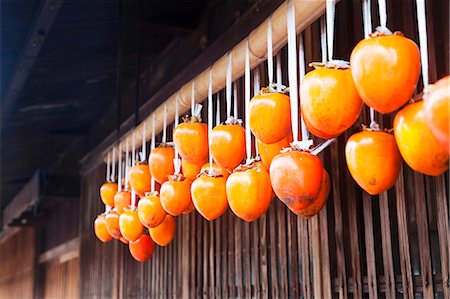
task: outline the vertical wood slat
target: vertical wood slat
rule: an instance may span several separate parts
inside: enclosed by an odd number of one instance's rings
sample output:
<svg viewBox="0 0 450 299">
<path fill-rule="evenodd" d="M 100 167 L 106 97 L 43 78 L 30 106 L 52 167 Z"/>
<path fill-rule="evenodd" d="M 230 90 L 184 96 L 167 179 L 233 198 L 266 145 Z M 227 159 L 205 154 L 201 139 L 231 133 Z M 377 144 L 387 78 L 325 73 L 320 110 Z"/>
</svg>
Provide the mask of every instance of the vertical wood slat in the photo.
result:
<svg viewBox="0 0 450 299">
<path fill-rule="evenodd" d="M 444 298 L 450 298 L 450 245 L 449 241 L 450 235 L 449 221 L 448 206 L 447 197 L 445 187 L 444 176 L 442 176 L 435 178 L 436 200 L 436 206 L 437 218 L 438 230 L 439 242 L 441 265 L 441 269 L 443 285 Z"/>
<path fill-rule="evenodd" d="M 303 288 L 303 294 L 304 298 L 311 298 L 312 296 L 311 292 L 310 275 L 310 266 L 309 257 L 310 255 L 309 246 L 308 231 L 309 233 L 308 225 L 308 221 L 298 216 L 298 225 L 300 233 L 300 237 L 301 259 L 302 276 Z"/>
<path fill-rule="evenodd" d="M 262 298 L 269 298 L 269 293 L 268 270 L 267 247 L 267 215 L 265 214 L 260 217 L 259 222 L 259 229 L 260 237 L 259 241 L 260 261 L 261 273 L 260 271 L 261 279 L 261 292 Z"/>
<path fill-rule="evenodd" d="M 279 291 L 278 278 L 277 255 L 277 248 L 276 244 L 277 240 L 277 235 L 278 233 L 276 229 L 276 211 L 274 214 L 273 210 L 277 211 L 277 207 L 275 202 L 272 203 L 268 211 L 269 225 L 269 237 L 270 243 L 268 243 L 270 249 L 269 254 L 270 252 L 270 273 L 271 281 L 270 279 L 271 298 L 280 298 Z"/>
<path fill-rule="evenodd" d="M 292 270 L 290 274 L 291 278 L 291 283 L 289 287 L 289 297 L 293 297 L 296 298 L 300 297 L 299 281 L 298 264 L 298 256 L 297 239 L 298 239 L 296 227 L 297 220 L 297 216 L 293 213 L 288 212 L 288 217 L 287 226 L 288 224 L 287 233 L 287 240 L 288 256 L 290 257 L 289 264 L 293 266 L 289 268 Z"/>
<path fill-rule="evenodd" d="M 236 292 L 237 297 L 241 298 L 244 296 L 243 287 L 243 279 L 242 274 L 243 276 L 242 261 L 242 251 L 240 250 L 243 246 L 242 233 L 242 220 L 238 219 L 235 224 L 234 227 L 234 244 L 235 252 L 234 256 L 235 262 L 235 276 L 236 281 L 237 293 Z"/>
<path fill-rule="evenodd" d="M 390 227 L 389 205 L 387 192 L 384 192 L 379 195 L 380 206 L 379 211 L 380 209 L 381 234 L 382 238 L 382 248 L 383 258 L 384 274 L 386 289 L 386 298 L 395 298 L 395 281 L 393 261 L 392 250 L 391 231 Z"/>
<path fill-rule="evenodd" d="M 331 280 L 330 264 L 329 241 L 328 222 L 327 211 L 327 207 L 328 203 L 322 210 L 319 215 L 320 219 L 320 228 L 321 236 L 327 236 L 320 238 L 321 244 L 320 243 L 322 256 L 321 259 L 321 266 L 323 285 L 323 298 L 332 298 L 332 292 L 333 294 Z"/>
<path fill-rule="evenodd" d="M 244 228 L 243 226 L 244 233 L 243 231 L 244 259 L 244 264 L 245 278 L 244 282 L 245 292 L 244 296 L 249 299 L 252 295 L 252 291 L 251 270 L 251 261 L 252 257 L 250 252 L 251 250 L 250 224 L 248 223 L 243 223 Z"/>
<path fill-rule="evenodd" d="M 280 268 L 279 275 L 280 287 L 280 297 L 284 298 L 288 298 L 288 283 L 287 262 L 286 239 L 286 212 L 290 213 L 284 205 L 279 201 L 277 201 L 278 208 L 277 211 L 277 224 L 278 229 L 277 238 L 277 255 L 278 257 L 277 264 Z"/>
<path fill-rule="evenodd" d="M 323 281 L 322 277 L 321 254 L 320 238 L 321 234 L 320 227 L 320 222 L 319 224 L 320 219 L 318 214 L 309 220 L 311 224 L 311 235 L 312 243 L 311 250 L 313 261 L 313 278 L 314 294 L 314 298 L 323 298 L 324 296 L 322 292 L 323 287 L 322 286 Z"/>
<path fill-rule="evenodd" d="M 428 225 L 427 216 L 427 211 L 425 194 L 423 178 L 423 175 L 418 173 L 414 173 L 415 189 L 415 201 L 417 225 L 418 238 L 419 242 L 420 261 L 422 284 L 424 297 L 429 298 L 434 297 L 433 285 L 433 281 L 431 265 L 431 257 L 429 243 Z"/>
<path fill-rule="evenodd" d="M 377 281 L 376 263 L 375 259 L 374 240 L 373 220 L 372 209 L 372 199 L 368 193 L 364 192 L 363 195 L 363 204 L 364 222 L 365 238 L 365 242 L 367 265 L 367 270 L 368 288 L 369 298 L 378 298 Z"/>
<path fill-rule="evenodd" d="M 209 288 L 209 292 L 208 290 L 207 295 L 209 298 L 213 298 L 215 293 L 215 270 L 218 266 L 218 264 L 216 264 L 214 260 L 215 252 L 215 245 L 214 228 L 214 224 L 213 222 L 209 222 L 208 224 L 210 240 L 209 238 L 209 250 L 208 248 L 209 256 L 209 283 L 210 281 Z M 205 272 L 204 275 L 208 275 Z M 206 256 L 206 251 L 205 254 Z"/>
</svg>

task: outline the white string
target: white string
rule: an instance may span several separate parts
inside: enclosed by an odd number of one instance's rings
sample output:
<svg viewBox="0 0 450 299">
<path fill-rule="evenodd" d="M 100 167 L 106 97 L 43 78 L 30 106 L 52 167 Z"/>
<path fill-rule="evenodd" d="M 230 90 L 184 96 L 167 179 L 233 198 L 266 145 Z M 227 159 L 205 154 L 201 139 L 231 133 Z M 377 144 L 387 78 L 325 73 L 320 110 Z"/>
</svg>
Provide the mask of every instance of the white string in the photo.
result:
<svg viewBox="0 0 450 299">
<path fill-rule="evenodd" d="M 136 153 L 135 146 L 135 131 L 133 131 L 132 138 L 132 165 L 133 167 L 135 164 Z"/>
<path fill-rule="evenodd" d="M 330 61 L 333 60 L 333 52 L 334 32 L 334 28 L 335 8 L 335 0 L 326 0 L 326 11 L 327 31 L 327 36 L 328 54 L 328 58 Z"/>
<path fill-rule="evenodd" d="M 108 153 L 107 156 L 107 162 L 106 177 L 106 181 L 109 181 L 110 179 L 110 153 Z"/>
<path fill-rule="evenodd" d="M 115 147 L 113 147 L 112 154 L 112 164 L 111 181 L 114 182 L 115 182 L 115 161 L 116 163 L 115 155 L 115 151 L 116 151 Z"/>
<path fill-rule="evenodd" d="M 267 55 L 268 69 L 268 73 L 269 85 L 273 83 L 273 51 L 272 32 L 272 23 L 271 16 L 269 16 L 268 19 L 267 38 Z"/>
<path fill-rule="evenodd" d="M 246 148 L 246 155 L 247 163 L 250 163 L 251 155 L 251 138 L 249 122 L 250 122 L 249 108 L 250 100 L 250 74 L 249 51 L 249 44 L 248 37 L 246 42 L 245 63 L 245 116 L 245 126 Z"/>
<path fill-rule="evenodd" d="M 288 4 L 287 19 L 288 43 L 288 75 L 290 91 L 291 112 L 291 116 L 292 130 L 294 142 L 298 141 L 298 88 L 297 75 L 296 38 L 295 25 L 294 2 L 293 0 L 289 0 Z"/>
<path fill-rule="evenodd" d="M 368 38 L 372 32 L 371 9 L 371 1 L 369 0 L 363 0 L 362 5 L 363 20 L 364 36 L 366 38 Z M 370 117 L 370 127 L 372 128 L 376 126 L 375 117 L 375 110 L 371 107 L 369 107 Z"/>
<path fill-rule="evenodd" d="M 142 143 L 142 151 L 141 162 L 144 162 L 146 158 L 146 137 L 145 139 L 146 133 L 146 124 L 144 121 L 143 126 Z"/>
<path fill-rule="evenodd" d="M 127 176 L 129 165 L 129 147 L 128 136 L 126 139 L 126 155 L 125 172 L 125 185 L 128 185 L 128 174 Z"/>
<path fill-rule="evenodd" d="M 259 69 L 258 67 L 254 69 L 253 87 L 254 95 L 254 96 L 258 95 L 260 90 L 260 78 Z M 255 152 L 257 158 L 259 155 L 259 151 L 257 146 L 255 146 Z M 256 143 L 256 136 L 255 138 L 255 145 Z"/>
<path fill-rule="evenodd" d="M 238 118 L 238 111 L 237 90 L 237 84 L 238 83 L 234 82 L 233 87 L 233 108 L 234 113 L 233 113 L 235 118 Z"/>
<path fill-rule="evenodd" d="M 166 137 L 167 133 L 167 106 L 165 102 L 164 106 L 164 110 L 163 117 L 164 117 L 163 122 L 163 128 L 162 143 L 165 143 L 166 141 L 167 135 Z"/>
<path fill-rule="evenodd" d="M 282 85 L 282 77 L 281 60 L 281 53 L 278 53 L 276 56 L 276 73 L 277 83 L 279 86 Z"/>
<path fill-rule="evenodd" d="M 300 79 L 300 85 L 306 73 L 305 68 L 305 59 L 304 50 L 303 33 L 300 33 L 299 46 L 299 59 Z M 302 141 L 305 141 L 309 139 L 309 133 L 304 122 L 302 115 L 300 113 L 299 118 L 300 116 L 301 127 L 302 137 Z"/>
<path fill-rule="evenodd" d="M 227 118 L 230 118 L 231 114 L 231 104 L 232 89 L 232 68 L 231 70 L 232 62 L 232 55 L 230 51 L 227 56 L 227 60 L 226 77 L 226 100 Z"/>
<path fill-rule="evenodd" d="M 155 114 L 153 114 L 152 117 L 152 126 L 151 143 L 151 150 L 152 152 L 155 148 Z M 151 192 L 154 192 L 155 190 L 155 180 L 153 176 L 151 178 Z"/>
<path fill-rule="evenodd" d="M 176 128 L 179 124 L 179 93 L 177 93 L 175 105 L 175 119 L 174 124 L 175 122 L 175 126 Z"/>
<path fill-rule="evenodd" d="M 192 81 L 191 90 L 191 115 L 194 116 L 195 114 L 195 81 Z"/>
<path fill-rule="evenodd" d="M 119 192 L 122 191 L 122 164 L 121 166 L 122 160 L 122 150 L 121 143 L 119 143 L 119 147 L 118 168 L 118 190 Z"/>
<path fill-rule="evenodd" d="M 180 173 L 181 169 L 181 160 L 180 162 L 178 151 L 176 147 L 175 148 L 175 152 L 174 159 L 173 164 L 174 162 L 174 174 L 176 175 Z M 179 104 L 179 97 L 177 94 L 175 108 L 176 106 L 175 113 L 175 127 L 178 126 L 179 118 L 179 112 L 178 108 Z"/>
<path fill-rule="evenodd" d="M 220 125 L 220 93 L 217 93 L 216 104 L 216 126 Z"/>
<path fill-rule="evenodd" d="M 212 66 L 210 69 L 209 76 L 208 95 L 208 130 L 209 140 L 211 140 L 211 135 L 213 123 L 213 108 L 212 89 Z M 210 171 L 212 171 L 212 163 L 213 163 L 212 159 L 212 155 L 210 153 L 209 158 L 209 163 Z M 209 149 L 211 153 L 211 142 L 209 145 L 210 148 Z"/>
<path fill-rule="evenodd" d="M 327 60 L 327 39 L 326 24 L 326 20 L 323 18 L 322 17 L 320 22 L 321 28 L 321 51 L 322 61 L 324 64 Z"/>
<path fill-rule="evenodd" d="M 378 0 L 378 4 L 380 19 L 380 26 L 383 28 L 387 28 L 387 15 L 386 4 L 386 0 Z"/>
<path fill-rule="evenodd" d="M 417 6 L 418 29 L 419 33 L 420 52 L 421 56 L 422 75 L 424 87 L 424 89 L 428 87 L 429 81 L 429 75 L 428 56 L 427 37 L 426 14 L 425 4 L 425 0 L 416 0 Z"/>
</svg>

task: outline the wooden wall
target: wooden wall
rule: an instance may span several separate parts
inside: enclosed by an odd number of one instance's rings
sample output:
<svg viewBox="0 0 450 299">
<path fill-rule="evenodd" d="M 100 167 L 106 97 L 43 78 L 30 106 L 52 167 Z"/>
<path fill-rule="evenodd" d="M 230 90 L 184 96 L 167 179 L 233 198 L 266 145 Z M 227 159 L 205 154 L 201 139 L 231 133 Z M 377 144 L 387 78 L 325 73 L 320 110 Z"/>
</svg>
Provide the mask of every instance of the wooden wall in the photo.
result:
<svg viewBox="0 0 450 299">
<path fill-rule="evenodd" d="M 34 291 L 35 257 L 35 230 L 32 228 L 23 228 L 15 231 L 15 232 L 0 243 L 0 298 L 19 299 L 29 299 L 33 298 Z"/>
<path fill-rule="evenodd" d="M 146 298 L 151 297 L 173 298 L 216 297 L 281 297 L 330 298 L 334 297 L 377 298 L 450 297 L 449 280 L 449 253 L 448 172 L 440 177 L 434 178 L 415 173 L 405 164 L 395 187 L 379 196 L 370 196 L 357 186 L 347 170 L 344 154 L 345 142 L 351 134 L 358 131 L 361 123 L 367 123 L 369 111 L 365 110 L 358 123 L 340 137 L 337 142 L 320 154 L 324 165 L 331 175 L 332 190 L 325 209 L 311 220 L 304 220 L 289 212 L 279 200 L 275 199 L 268 212 L 254 223 L 245 223 L 229 211 L 217 220 L 209 223 L 196 213 L 177 218 L 177 232 L 174 241 L 165 248 L 157 248 L 152 259 L 144 264 L 136 263 L 129 254 L 127 246 L 115 241 L 103 245 L 95 238 L 92 225 L 96 215 L 104 210 L 97 192 L 104 179 L 105 168 L 101 167 L 84 175 L 82 182 L 81 210 L 80 297 Z M 448 73 L 448 1 L 428 1 L 431 82 Z M 341 1 L 337 6 L 336 57 L 348 59 L 351 49 L 362 38 L 361 7 L 357 1 Z M 406 36 L 418 41 L 414 5 L 408 1 L 389 1 L 389 28 L 404 31 Z M 304 33 L 307 62 L 320 60 L 319 25 L 317 21 Z M 393 115 L 378 117 L 385 128 L 392 127 Z M 286 54 L 284 49 L 281 55 L 284 79 L 286 83 Z M 242 82 L 238 82 L 240 98 L 243 98 Z M 265 80 L 264 66 L 260 66 L 261 77 Z M 376 12 L 373 23 L 378 24 Z"/>
<path fill-rule="evenodd" d="M 63 263 L 49 263 L 45 264 L 45 282 L 43 288 L 43 294 L 42 298 L 46 299 L 61 298 L 68 298 L 66 299 L 78 298 L 79 266 L 79 259 L 75 258 Z"/>
</svg>

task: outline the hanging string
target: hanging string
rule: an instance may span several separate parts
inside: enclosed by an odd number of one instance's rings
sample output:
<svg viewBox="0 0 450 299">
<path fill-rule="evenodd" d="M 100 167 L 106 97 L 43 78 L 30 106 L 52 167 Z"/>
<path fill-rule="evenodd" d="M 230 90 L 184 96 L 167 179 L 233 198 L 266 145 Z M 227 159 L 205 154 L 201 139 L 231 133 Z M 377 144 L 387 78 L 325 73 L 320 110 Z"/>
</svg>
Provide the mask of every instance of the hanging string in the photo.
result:
<svg viewBox="0 0 450 299">
<path fill-rule="evenodd" d="M 273 79 L 273 51 L 272 32 L 272 23 L 271 16 L 269 16 L 268 19 L 267 38 L 267 56 L 268 68 L 268 72 L 269 86 L 274 82 Z"/>
<path fill-rule="evenodd" d="M 167 107 L 165 102 L 164 106 L 164 110 L 163 117 L 164 117 L 163 122 L 163 130 L 162 139 L 162 143 L 166 143 L 167 127 Z"/>
<path fill-rule="evenodd" d="M 299 59 L 300 79 L 300 85 L 306 73 L 305 68 L 306 70 L 305 63 L 304 46 L 303 37 L 303 33 L 300 34 L 299 45 Z M 312 145 L 312 140 L 308 142 L 309 138 L 309 133 L 304 122 L 303 117 L 300 113 L 301 130 L 302 136 L 302 141 L 306 141 L 305 146 L 308 147 Z"/>
<path fill-rule="evenodd" d="M 237 82 L 234 82 L 233 87 L 233 105 L 234 113 L 233 113 L 235 118 L 237 119 L 238 117 L 238 111 L 237 90 Z"/>
<path fill-rule="evenodd" d="M 128 175 L 127 175 L 129 167 L 129 151 L 128 136 L 126 139 L 126 154 L 125 171 L 125 186 L 129 185 L 128 184 Z"/>
<path fill-rule="evenodd" d="M 260 78 L 259 69 L 257 66 L 254 70 L 253 87 L 254 96 L 258 95 L 260 90 Z M 255 146 L 255 156 L 258 157 L 259 157 L 259 151 L 257 146 Z M 255 144 L 256 142 L 256 136 L 255 138 Z M 248 124 L 249 124 L 249 122 L 245 122 Z"/>
<path fill-rule="evenodd" d="M 155 148 L 155 113 L 153 113 L 152 116 L 152 125 L 151 142 L 151 150 L 152 152 Z M 153 176 L 151 178 L 151 192 L 154 192 L 155 190 L 155 180 Z"/>
<path fill-rule="evenodd" d="M 216 126 L 220 125 L 220 93 L 217 93 L 216 104 Z"/>
<path fill-rule="evenodd" d="M 296 44 L 295 19 L 295 15 L 294 0 L 289 0 L 288 4 L 287 19 L 288 43 L 288 75 L 290 91 L 291 112 L 291 116 L 292 130 L 294 142 L 298 142 L 298 94 L 297 77 Z"/>
<path fill-rule="evenodd" d="M 121 166 L 122 160 L 122 147 L 120 143 L 119 144 L 119 151 L 118 156 L 119 154 L 118 161 L 118 190 L 119 192 L 122 191 L 122 164 Z"/>
<path fill-rule="evenodd" d="M 227 59 L 226 78 L 226 104 L 227 118 L 231 118 L 231 107 L 232 85 L 232 68 L 231 70 L 232 62 L 232 55 L 230 51 L 227 55 Z"/>
<path fill-rule="evenodd" d="M 133 167 L 135 164 L 136 153 L 135 146 L 135 131 L 133 131 L 132 138 L 132 160 L 131 162 Z"/>
<path fill-rule="evenodd" d="M 146 133 L 146 124 L 144 121 L 143 126 L 142 143 L 142 151 L 141 162 L 144 162 L 146 158 L 146 137 L 145 139 Z"/>
<path fill-rule="evenodd" d="M 115 161 L 116 163 L 115 154 L 115 147 L 113 147 L 112 154 L 112 164 L 111 179 L 110 177 L 111 182 L 115 182 Z"/>
<path fill-rule="evenodd" d="M 191 115 L 194 116 L 195 114 L 195 82 L 193 79 L 191 87 Z"/>
<path fill-rule="evenodd" d="M 107 162 L 106 177 L 106 181 L 109 181 L 110 179 L 110 153 L 108 153 L 107 156 Z"/>
<path fill-rule="evenodd" d="M 427 37 L 426 14 L 425 4 L 425 0 L 416 0 L 417 6 L 418 29 L 419 33 L 419 39 L 421 59 L 422 73 L 424 87 L 425 91 L 429 84 L 429 77 L 428 54 Z"/>
<path fill-rule="evenodd" d="M 177 148 L 175 146 L 175 152 L 174 159 L 173 164 L 174 162 L 174 174 L 177 175 L 180 173 L 181 169 L 181 161 L 179 158 L 179 156 Z M 179 118 L 178 104 L 179 106 L 179 97 L 178 95 L 176 99 L 175 110 L 175 128 L 178 124 Z M 154 135 L 154 132 L 152 132 L 152 135 Z M 153 121 L 154 123 L 154 118 Z"/>
<path fill-rule="evenodd" d="M 211 135 L 213 123 L 213 108 L 212 89 L 212 66 L 210 69 L 209 76 L 208 95 L 208 132 L 209 140 L 211 140 Z M 210 153 L 209 158 L 209 167 L 211 172 L 213 168 L 212 165 L 213 161 L 212 156 Z M 208 145 L 211 146 L 211 143 Z M 210 151 L 211 153 L 211 148 L 210 147 Z"/>
<path fill-rule="evenodd" d="M 380 26 L 382 29 L 386 29 L 387 27 L 387 13 L 386 4 L 386 0 L 378 0 L 378 4 L 380 20 Z"/>
<path fill-rule="evenodd" d="M 327 39 L 326 26 L 326 22 L 324 18 L 321 18 L 320 22 L 321 36 L 321 55 L 322 61 L 324 64 L 327 60 Z"/>
<path fill-rule="evenodd" d="M 250 163 L 251 159 L 251 138 L 249 122 L 250 122 L 249 108 L 250 102 L 250 74 L 249 51 L 249 44 L 248 37 L 246 41 L 245 64 L 245 126 L 246 148 L 246 163 Z"/>
<path fill-rule="evenodd" d="M 282 77 L 281 60 L 281 53 L 278 53 L 276 56 L 276 73 L 277 83 L 278 87 L 282 85 Z"/>
<path fill-rule="evenodd" d="M 179 115 L 178 117 L 179 113 L 179 91 L 176 96 L 175 109 L 175 114 L 174 127 L 177 127 L 179 123 Z"/>
<path fill-rule="evenodd" d="M 335 8 L 335 0 L 326 0 L 326 13 L 327 33 L 328 57 L 328 58 L 331 62 L 333 59 L 333 53 L 334 33 L 334 28 Z"/>
</svg>

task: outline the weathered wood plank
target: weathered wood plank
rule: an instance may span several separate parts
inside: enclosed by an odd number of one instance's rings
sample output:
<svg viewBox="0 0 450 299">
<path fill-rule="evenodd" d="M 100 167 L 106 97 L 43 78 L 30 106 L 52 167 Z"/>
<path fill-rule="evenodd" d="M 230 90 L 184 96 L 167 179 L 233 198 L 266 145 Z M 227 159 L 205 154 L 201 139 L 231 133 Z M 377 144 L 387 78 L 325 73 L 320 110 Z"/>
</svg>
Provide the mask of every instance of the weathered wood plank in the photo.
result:
<svg viewBox="0 0 450 299">
<path fill-rule="evenodd" d="M 269 253 L 270 263 L 270 276 L 271 278 L 270 283 L 270 287 L 271 297 L 276 298 L 280 298 L 279 291 L 278 278 L 277 255 L 277 249 L 276 242 L 278 233 L 276 229 L 276 222 L 277 206 L 275 202 L 273 202 L 270 207 L 268 215 L 269 229 L 269 241 L 270 239 L 269 245 L 270 249 Z"/>
<path fill-rule="evenodd" d="M 287 209 L 287 207 L 279 201 L 277 201 L 277 226 L 278 230 L 277 237 L 277 265 L 280 265 L 279 277 L 280 285 L 280 295 L 283 299 L 288 297 L 288 275 L 287 271 L 288 265 L 287 259 L 286 242 L 286 212 L 291 213 Z"/>
<path fill-rule="evenodd" d="M 322 256 L 321 259 L 321 266 L 323 285 L 323 298 L 332 298 L 331 274 L 330 267 L 329 239 L 328 228 L 328 213 L 327 209 L 328 203 L 322 210 L 319 215 L 320 219 L 320 225 L 321 239 L 320 237 L 321 245 L 320 243 Z"/>
<path fill-rule="evenodd" d="M 379 195 L 380 209 L 380 216 L 381 228 L 383 260 L 384 271 L 386 287 L 386 298 L 395 298 L 395 282 L 393 262 L 392 249 L 389 209 L 389 205 L 387 192 L 384 192 Z"/>
<path fill-rule="evenodd" d="M 441 176 L 434 179 L 435 186 L 436 192 L 436 203 L 437 221 L 439 241 L 440 255 L 441 269 L 443 285 L 444 298 L 450 298 L 450 246 L 449 241 L 450 231 L 449 224 L 448 203 L 447 194 L 445 188 L 444 176 Z"/>
<path fill-rule="evenodd" d="M 363 206 L 364 220 L 365 242 L 367 265 L 367 270 L 368 288 L 369 298 L 378 298 L 377 282 L 376 261 L 375 259 L 374 240 L 373 217 L 372 212 L 372 200 L 371 196 L 367 193 L 363 191 Z"/>
<path fill-rule="evenodd" d="M 320 223 L 319 223 L 320 219 L 318 214 L 311 219 L 309 221 L 311 225 L 311 231 L 310 231 L 312 243 L 311 249 L 312 253 L 313 265 L 313 280 L 314 294 L 314 298 L 323 298 L 324 296 L 322 292 L 322 288 L 323 281 L 322 276 L 321 255 L 320 236 L 321 238 Z"/>
</svg>

